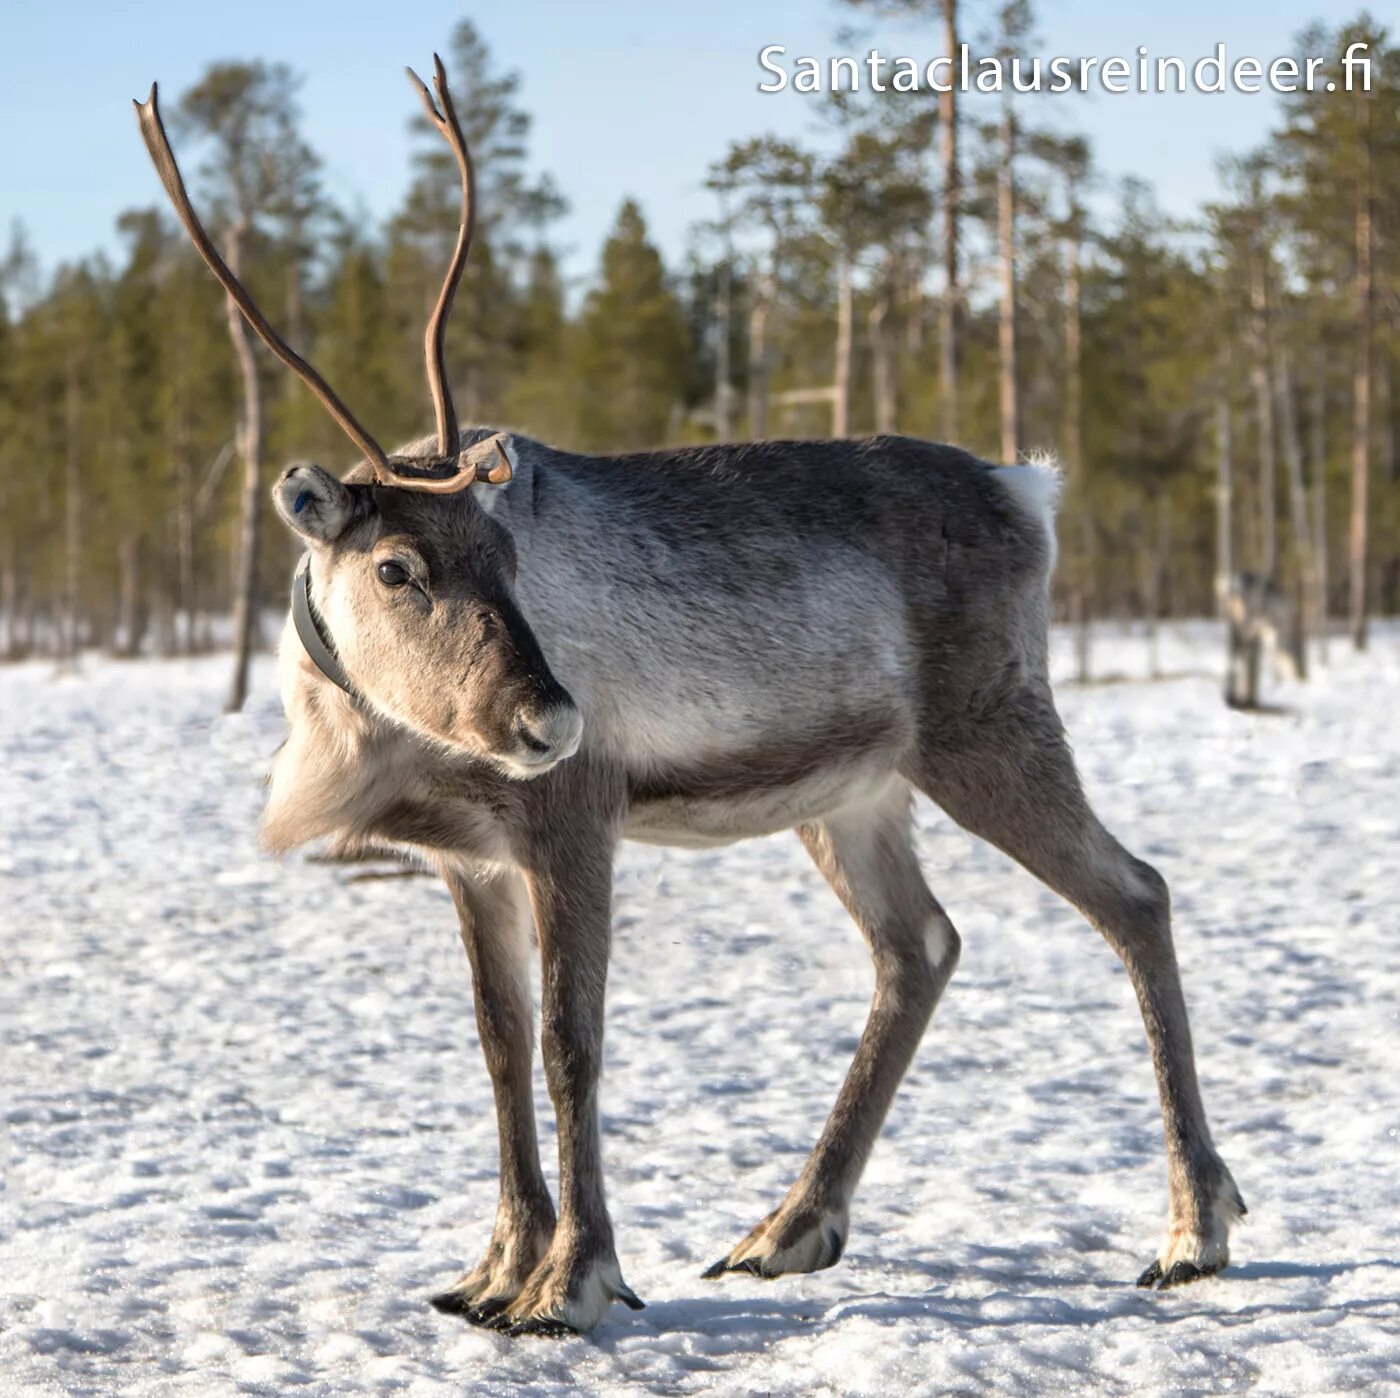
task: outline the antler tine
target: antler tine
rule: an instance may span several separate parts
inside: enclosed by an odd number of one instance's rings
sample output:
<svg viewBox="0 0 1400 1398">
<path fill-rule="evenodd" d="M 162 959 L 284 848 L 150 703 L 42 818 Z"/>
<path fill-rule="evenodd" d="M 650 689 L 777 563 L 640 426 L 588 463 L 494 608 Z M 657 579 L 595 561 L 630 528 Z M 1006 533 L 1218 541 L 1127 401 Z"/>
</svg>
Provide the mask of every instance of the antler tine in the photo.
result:
<svg viewBox="0 0 1400 1398">
<path fill-rule="evenodd" d="M 423 82 L 411 68 L 405 70 L 419 93 L 429 120 L 447 141 L 457 159 L 462 183 L 461 215 L 457 240 L 438 301 L 430 318 L 425 335 L 425 356 L 428 379 L 436 416 L 440 456 L 454 459 L 459 453 L 457 420 L 445 369 L 444 342 L 445 327 L 469 253 L 475 223 L 475 178 L 471 155 L 455 111 L 442 61 L 435 52 L 434 68 L 437 103 Z"/>
<path fill-rule="evenodd" d="M 377 480 L 386 481 L 391 473 L 384 452 L 320 375 L 277 334 L 212 243 L 191 204 L 158 109 L 157 84 L 153 83 L 145 104 L 133 100 L 143 138 L 167 194 L 194 246 L 263 343 L 309 387 L 338 424 L 372 464 Z"/>
</svg>

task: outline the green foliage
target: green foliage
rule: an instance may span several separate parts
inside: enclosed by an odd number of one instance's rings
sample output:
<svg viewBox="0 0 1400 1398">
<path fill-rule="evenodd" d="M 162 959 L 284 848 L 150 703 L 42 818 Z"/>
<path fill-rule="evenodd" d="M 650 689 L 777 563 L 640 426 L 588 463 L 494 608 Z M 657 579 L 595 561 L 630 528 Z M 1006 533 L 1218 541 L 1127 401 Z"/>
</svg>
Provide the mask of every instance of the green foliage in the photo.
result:
<svg viewBox="0 0 1400 1398">
<path fill-rule="evenodd" d="M 571 364 L 577 396 L 579 445 L 586 449 L 609 450 L 638 449 L 666 439 L 677 407 L 676 387 L 686 381 L 692 346 L 685 316 L 667 280 L 660 256 L 650 242 L 640 208 L 630 199 L 623 203 L 613 230 L 604 247 L 598 284 L 588 295 L 579 320 Z"/>
<path fill-rule="evenodd" d="M 531 254 L 514 349 L 519 369 L 509 389 L 502 418 L 503 422 L 529 424 L 530 431 L 548 441 L 570 442 L 575 425 L 577 394 L 569 362 L 572 346 L 572 332 L 566 309 L 564 288 L 556 256 L 550 247 L 541 245 Z"/>
</svg>

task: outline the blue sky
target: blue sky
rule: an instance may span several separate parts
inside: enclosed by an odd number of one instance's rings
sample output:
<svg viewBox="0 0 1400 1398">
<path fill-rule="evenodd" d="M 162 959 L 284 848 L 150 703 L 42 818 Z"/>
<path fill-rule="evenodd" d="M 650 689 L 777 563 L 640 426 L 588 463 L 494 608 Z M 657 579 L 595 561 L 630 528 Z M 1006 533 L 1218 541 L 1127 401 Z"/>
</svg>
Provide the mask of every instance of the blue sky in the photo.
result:
<svg viewBox="0 0 1400 1398">
<path fill-rule="evenodd" d="M 137 134 L 129 102 L 158 77 L 169 101 L 213 59 L 256 56 L 285 61 L 303 74 L 305 133 L 326 162 L 326 182 L 342 201 L 380 215 L 394 207 L 406 184 L 409 119 L 415 100 L 399 69 L 408 62 L 426 72 L 432 53 L 464 14 L 475 20 L 500 62 L 522 72 L 524 103 L 534 115 L 533 164 L 553 173 L 574 206 L 559 232 L 575 275 L 587 274 L 623 195 L 636 195 L 669 259 L 682 254 L 688 226 L 714 212 L 700 184 L 705 166 L 733 139 L 771 130 L 798 137 L 817 131 L 816 98 L 758 93 L 760 47 L 783 43 L 791 55 L 840 53 L 836 32 L 856 15 L 837 0 L 717 0 L 687 4 L 632 0 L 593 5 L 579 0 L 414 0 L 396 5 L 366 0 L 242 0 L 237 6 L 151 0 L 135 5 L 89 0 L 3 0 L 3 44 L 0 48 L 0 230 L 22 217 L 46 267 L 100 247 L 115 248 L 114 217 L 124 208 L 158 202 L 162 196 Z M 1186 215 L 1215 192 L 1214 156 L 1261 140 L 1276 113 L 1276 97 L 1230 94 L 1040 98 L 1058 126 L 1087 132 L 1105 172 L 1149 179 L 1168 213 Z M 1194 59 L 1224 41 L 1232 54 L 1269 58 L 1289 51 L 1299 28 L 1330 10 L 1333 22 L 1354 13 L 1330 0 L 1181 0 L 1141 7 L 1114 0 L 1040 0 L 1036 52 L 1133 56 L 1138 46 Z M 940 50 L 936 32 L 865 20 L 881 52 L 933 58 Z M 962 0 L 972 33 L 991 0 Z M 1395 19 L 1395 0 L 1370 5 L 1383 21 Z"/>
</svg>

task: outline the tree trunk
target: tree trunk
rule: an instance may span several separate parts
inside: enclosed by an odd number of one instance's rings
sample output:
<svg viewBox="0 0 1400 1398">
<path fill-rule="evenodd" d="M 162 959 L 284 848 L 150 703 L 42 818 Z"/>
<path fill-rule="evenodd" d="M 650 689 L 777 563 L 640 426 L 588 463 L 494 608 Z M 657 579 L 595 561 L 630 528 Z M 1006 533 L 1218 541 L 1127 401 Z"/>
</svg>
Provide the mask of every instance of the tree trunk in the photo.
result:
<svg viewBox="0 0 1400 1398">
<path fill-rule="evenodd" d="M 18 647 L 19 574 L 16 544 L 12 540 L 4 549 L 0 564 L 0 622 L 3 626 L 3 642 L 0 646 L 0 661 L 17 659 Z M 0 517 L 8 518 L 15 491 L 14 476 L 8 472 L 0 472 Z"/>
<path fill-rule="evenodd" d="M 771 306 L 770 286 L 765 285 L 751 308 L 749 325 L 748 399 L 749 434 L 752 440 L 762 440 L 766 435 L 769 388 L 766 332 Z"/>
<path fill-rule="evenodd" d="M 904 323 L 904 336 L 905 348 L 910 356 L 918 356 L 923 349 L 925 334 L 925 290 L 922 278 L 923 267 L 919 266 L 910 275 L 904 288 L 905 303 L 907 310 Z"/>
<path fill-rule="evenodd" d="M 197 608 L 194 554 L 194 539 L 195 529 L 193 479 L 187 452 L 182 450 L 177 457 L 177 513 L 176 532 L 177 610 L 182 622 L 178 645 L 183 654 L 192 654 L 195 649 L 195 620 Z"/>
<path fill-rule="evenodd" d="M 718 339 L 716 349 L 715 426 L 718 439 L 724 443 L 733 437 L 732 402 L 731 329 L 732 313 L 732 275 L 731 256 L 727 248 L 720 272 L 718 302 Z"/>
<path fill-rule="evenodd" d="M 1307 637 L 1316 631 L 1315 607 L 1316 593 L 1309 504 L 1304 477 L 1295 380 L 1287 352 L 1279 349 L 1274 362 L 1278 418 L 1282 434 L 1289 495 L 1289 505 L 1297 586 L 1296 614 L 1299 634 L 1295 647 L 1301 679 L 1307 676 Z"/>
<path fill-rule="evenodd" d="M 1396 455 L 1393 425 L 1393 382 L 1392 363 L 1388 348 L 1387 324 L 1383 315 L 1377 336 L 1379 352 L 1375 354 L 1374 377 L 1375 416 L 1377 420 L 1378 474 L 1388 486 L 1396 482 Z"/>
<path fill-rule="evenodd" d="M 1007 104 L 1003 110 L 1001 126 L 1002 146 L 1002 165 L 998 186 L 998 246 L 1000 269 L 999 359 L 1001 439 L 1001 459 L 1008 464 L 1015 464 L 1020 454 L 1020 432 L 1017 358 L 1015 225 L 1016 217 L 1016 195 L 1014 169 L 1016 131 L 1013 113 Z"/>
<path fill-rule="evenodd" d="M 1076 682 L 1082 684 L 1089 683 L 1091 673 L 1090 648 L 1091 634 L 1083 590 L 1073 590 L 1069 600 L 1069 620 L 1073 630 Z"/>
<path fill-rule="evenodd" d="M 132 658 L 139 654 L 146 623 L 146 608 L 142 589 L 141 542 L 139 535 L 133 531 L 127 533 L 120 542 L 118 553 L 119 575 L 119 603 L 113 650 L 119 657 Z"/>
<path fill-rule="evenodd" d="M 1233 555 L 1233 469 L 1231 419 L 1228 392 L 1222 382 L 1217 404 L 1217 423 L 1218 471 L 1216 497 L 1217 515 L 1217 537 L 1215 591 L 1217 615 L 1225 616 L 1234 568 Z"/>
<path fill-rule="evenodd" d="M 1355 218 L 1356 286 L 1354 341 L 1356 354 L 1353 384 L 1352 460 L 1352 490 L 1349 538 L 1350 614 L 1352 642 L 1357 651 L 1367 648 L 1368 499 L 1370 467 L 1373 245 L 1369 113 L 1369 104 L 1363 106 L 1362 129 L 1358 139 L 1360 167 Z"/>
<path fill-rule="evenodd" d="M 1373 473 L 1383 486 L 1371 504 L 1377 516 L 1372 533 L 1385 541 L 1383 554 L 1372 567 L 1372 581 L 1380 584 L 1372 590 L 1371 607 L 1383 614 L 1393 614 L 1397 608 L 1397 592 L 1400 588 L 1400 559 L 1396 552 L 1395 508 L 1396 457 L 1393 424 L 1393 382 L 1387 318 L 1383 312 L 1373 328 L 1373 450 L 1375 455 Z"/>
<path fill-rule="evenodd" d="M 1161 675 L 1159 640 L 1159 625 L 1165 589 L 1167 565 L 1170 552 L 1171 515 L 1169 499 L 1160 495 L 1155 503 L 1155 535 L 1151 549 L 1147 585 L 1147 641 L 1150 679 L 1158 679 Z"/>
<path fill-rule="evenodd" d="M 82 540 L 81 481 L 80 477 L 82 412 L 81 393 L 76 360 L 71 352 L 67 361 L 65 405 L 65 554 L 63 610 L 60 625 L 57 653 L 60 662 L 75 662 L 79 649 L 79 616 Z"/>
<path fill-rule="evenodd" d="M 872 383 L 876 434 L 892 434 L 896 432 L 897 404 L 894 354 L 888 330 L 888 316 L 892 294 L 886 287 L 870 311 L 868 319 L 872 353 Z"/>
<path fill-rule="evenodd" d="M 38 634 L 38 605 L 32 589 L 26 589 L 20 604 L 20 609 L 18 618 L 20 639 L 19 644 L 19 654 L 26 657 L 35 653 Z"/>
<path fill-rule="evenodd" d="M 1090 515 L 1087 468 L 1084 456 L 1081 300 L 1082 296 L 1081 237 L 1077 192 L 1071 180 L 1068 193 L 1070 227 L 1066 256 L 1064 353 L 1065 357 L 1065 467 L 1072 490 L 1068 494 L 1077 516 L 1078 554 L 1071 572 L 1070 614 L 1076 630 L 1076 665 L 1079 682 L 1087 684 L 1089 676 L 1093 533 Z"/>
<path fill-rule="evenodd" d="M 1312 449 L 1312 470 L 1314 550 L 1314 572 L 1317 588 L 1315 623 L 1317 628 L 1319 658 L 1325 663 L 1328 657 L 1331 600 L 1330 596 L 1327 527 L 1326 438 L 1326 411 L 1327 403 L 1325 361 L 1320 355 L 1316 363 L 1313 396 Z"/>
<path fill-rule="evenodd" d="M 1082 494 L 1084 485 L 1083 466 L 1083 394 L 1081 306 L 1081 249 L 1079 232 L 1076 226 L 1072 231 L 1066 249 L 1065 311 L 1064 351 L 1065 355 L 1065 445 L 1068 466 Z"/>
<path fill-rule="evenodd" d="M 832 429 L 834 437 L 841 438 L 849 435 L 850 388 L 853 347 L 853 294 L 851 259 L 843 254 L 840 262 L 837 327 L 833 395 Z"/>
<path fill-rule="evenodd" d="M 168 547 L 166 557 L 148 597 L 148 615 L 154 619 L 155 652 L 164 659 L 188 652 L 179 622 L 179 600 L 178 559 L 174 560 L 174 568 Z"/>
<path fill-rule="evenodd" d="M 945 442 L 957 442 L 959 434 L 959 313 L 960 291 L 959 250 L 960 176 L 958 154 L 957 95 L 954 84 L 949 82 L 948 91 L 939 93 L 939 118 L 942 129 L 943 268 L 944 282 L 941 322 L 940 364 L 940 390 L 942 402 L 942 431 Z M 955 62 L 958 54 L 957 23 L 957 0 L 942 0 L 945 46 L 948 57 Z"/>
<path fill-rule="evenodd" d="M 180 653 L 178 618 L 178 517 L 167 520 L 160 559 L 152 569 L 149 585 L 141 597 L 143 612 L 142 628 L 152 633 L 154 653 L 163 658 L 170 658 Z"/>
<path fill-rule="evenodd" d="M 0 660 L 16 660 L 20 653 L 20 637 L 19 614 L 20 609 L 19 576 L 13 550 L 7 550 L 6 555 L 0 566 L 0 612 L 4 625 L 4 643 L 0 650 Z"/>
<path fill-rule="evenodd" d="M 1259 440 L 1258 476 L 1259 570 L 1265 578 L 1273 578 L 1277 570 L 1276 481 L 1277 473 L 1273 394 L 1269 369 L 1269 342 L 1268 289 L 1264 250 L 1260 249 L 1253 261 L 1251 293 L 1254 351 L 1251 378 L 1254 390 Z"/>
<path fill-rule="evenodd" d="M 242 514 L 234 602 L 234 667 L 225 711 L 239 712 L 247 697 L 251 654 L 256 638 L 258 616 L 257 563 L 261 498 L 261 444 L 262 433 L 260 385 L 252 345 L 236 303 L 229 297 L 227 304 L 227 325 L 240 370 L 243 414 L 239 433 L 244 466 L 242 489 Z M 227 262 L 236 277 L 241 277 L 241 244 L 246 225 L 236 224 L 229 232 Z"/>
</svg>

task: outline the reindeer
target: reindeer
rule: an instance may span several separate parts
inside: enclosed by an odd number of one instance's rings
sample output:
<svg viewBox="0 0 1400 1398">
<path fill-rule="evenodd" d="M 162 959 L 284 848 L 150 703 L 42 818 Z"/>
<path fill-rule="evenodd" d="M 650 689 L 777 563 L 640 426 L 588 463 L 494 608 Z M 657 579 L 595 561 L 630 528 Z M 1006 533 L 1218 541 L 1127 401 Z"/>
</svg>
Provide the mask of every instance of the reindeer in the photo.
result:
<svg viewBox="0 0 1400 1398">
<path fill-rule="evenodd" d="M 1163 879 L 1110 836 L 1086 802 L 1047 679 L 1048 594 L 1058 477 L 1046 466 L 992 466 L 959 449 L 902 438 L 736 444 L 589 458 L 511 432 L 458 428 L 443 358 L 443 328 L 472 243 L 473 168 L 439 59 L 435 98 L 410 70 L 430 119 L 455 152 L 463 187 L 460 235 L 425 340 L 437 434 L 388 457 L 323 381 L 271 328 L 215 250 L 190 204 L 158 113 L 156 88 L 137 109 L 146 143 L 190 238 L 258 334 L 316 393 L 365 459 L 340 480 L 315 465 L 292 465 L 272 492 L 277 510 L 306 546 L 280 651 L 280 685 L 290 732 L 274 761 L 262 837 L 278 854 L 322 837 L 396 842 L 431 860 L 451 891 L 472 971 L 477 1021 L 499 1118 L 500 1194 L 494 1229 L 480 1263 L 432 1300 L 437 1309 L 516 1335 L 588 1332 L 620 1301 L 642 1306 L 621 1275 L 605 1198 L 598 1121 L 613 863 L 620 840 L 707 847 L 792 828 L 867 940 L 877 979 L 872 1008 L 839 1097 L 807 1162 L 779 1205 L 703 1275 L 771 1278 L 833 1266 L 846 1246 L 851 1198 L 892 1099 L 959 956 L 959 934 L 925 882 L 912 844 L 911 799 L 921 791 L 964 828 L 1000 848 L 1083 912 L 1123 960 L 1141 1006 L 1164 1115 L 1169 1201 L 1166 1235 L 1139 1285 L 1168 1288 L 1220 1271 L 1243 1200 L 1212 1142 L 1201 1101 Z M 531 931 L 541 956 L 543 1060 L 558 1125 L 558 1212 L 542 1175 L 532 1104 Z"/>
</svg>

